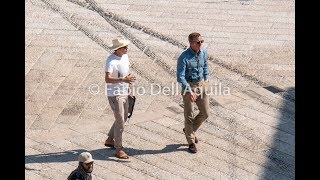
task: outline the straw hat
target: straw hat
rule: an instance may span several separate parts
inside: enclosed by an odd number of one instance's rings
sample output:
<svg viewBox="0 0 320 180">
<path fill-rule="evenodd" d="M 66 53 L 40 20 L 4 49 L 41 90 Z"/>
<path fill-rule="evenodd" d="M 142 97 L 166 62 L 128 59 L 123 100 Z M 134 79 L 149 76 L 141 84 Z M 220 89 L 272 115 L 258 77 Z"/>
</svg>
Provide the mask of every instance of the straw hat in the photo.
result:
<svg viewBox="0 0 320 180">
<path fill-rule="evenodd" d="M 112 40 L 112 44 L 109 45 L 109 47 L 110 49 L 115 51 L 116 50 L 120 48 L 128 45 L 129 43 L 128 39 L 127 41 L 123 36 L 120 36 L 116 37 L 116 38 Z"/>
</svg>

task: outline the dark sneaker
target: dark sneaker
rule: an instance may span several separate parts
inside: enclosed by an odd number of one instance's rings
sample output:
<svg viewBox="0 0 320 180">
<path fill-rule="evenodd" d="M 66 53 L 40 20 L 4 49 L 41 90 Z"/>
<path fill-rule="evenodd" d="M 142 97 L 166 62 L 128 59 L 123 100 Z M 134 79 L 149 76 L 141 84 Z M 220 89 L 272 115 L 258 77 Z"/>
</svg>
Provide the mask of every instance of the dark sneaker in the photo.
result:
<svg viewBox="0 0 320 180">
<path fill-rule="evenodd" d="M 196 153 L 197 151 L 197 149 L 194 143 L 193 143 L 189 145 L 189 148 L 188 148 L 191 153 Z"/>
<path fill-rule="evenodd" d="M 198 143 L 198 140 L 196 136 L 195 137 L 195 143 Z M 183 128 L 183 132 L 185 133 L 185 128 Z"/>
</svg>

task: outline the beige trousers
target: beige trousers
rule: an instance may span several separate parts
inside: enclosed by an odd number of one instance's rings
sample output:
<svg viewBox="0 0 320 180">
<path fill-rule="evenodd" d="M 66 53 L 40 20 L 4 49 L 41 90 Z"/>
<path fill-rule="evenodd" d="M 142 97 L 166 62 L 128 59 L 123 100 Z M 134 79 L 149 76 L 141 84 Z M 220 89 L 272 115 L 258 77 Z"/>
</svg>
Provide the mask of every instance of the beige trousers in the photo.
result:
<svg viewBox="0 0 320 180">
<path fill-rule="evenodd" d="M 128 114 L 128 104 L 129 106 L 128 100 L 128 96 L 126 95 L 122 95 L 124 96 L 108 96 L 108 100 L 110 105 L 112 109 L 114 114 L 115 120 L 112 126 L 109 131 L 108 136 L 114 139 L 115 142 L 114 145 L 115 148 L 122 148 L 122 134 L 124 130 L 124 124 L 127 120 Z"/>
<path fill-rule="evenodd" d="M 191 87 L 191 90 L 197 94 L 197 98 L 195 102 L 191 102 L 190 97 L 189 99 L 186 95 L 182 94 L 183 98 L 184 108 L 185 128 L 185 134 L 187 141 L 189 145 L 193 143 L 195 143 L 195 133 L 203 122 L 209 117 L 209 98 L 207 94 L 206 95 L 207 89 L 207 84 L 206 84 L 202 82 L 198 83 L 189 83 Z M 195 104 L 198 106 L 199 112 L 196 116 L 195 114 Z"/>
</svg>

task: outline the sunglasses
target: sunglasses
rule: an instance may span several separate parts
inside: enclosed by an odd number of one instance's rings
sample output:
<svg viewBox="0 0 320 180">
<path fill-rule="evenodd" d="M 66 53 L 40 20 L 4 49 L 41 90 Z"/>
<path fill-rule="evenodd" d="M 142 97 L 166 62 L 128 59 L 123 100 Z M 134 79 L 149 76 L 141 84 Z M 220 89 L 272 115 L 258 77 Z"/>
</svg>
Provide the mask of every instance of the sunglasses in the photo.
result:
<svg viewBox="0 0 320 180">
<path fill-rule="evenodd" d="M 202 40 L 200 41 L 195 42 L 198 44 L 202 43 L 200 44 L 204 43 L 204 40 Z"/>
</svg>

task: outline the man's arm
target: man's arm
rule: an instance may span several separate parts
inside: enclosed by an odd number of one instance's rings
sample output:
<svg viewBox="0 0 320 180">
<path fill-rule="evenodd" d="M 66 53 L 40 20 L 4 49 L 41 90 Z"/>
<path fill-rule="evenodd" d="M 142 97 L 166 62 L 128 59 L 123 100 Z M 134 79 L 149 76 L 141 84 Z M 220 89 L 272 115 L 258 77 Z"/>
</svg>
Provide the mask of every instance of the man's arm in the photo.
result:
<svg viewBox="0 0 320 180">
<path fill-rule="evenodd" d="M 204 62 L 203 72 L 204 80 L 207 81 L 209 77 L 207 76 L 209 76 L 208 67 L 208 54 L 206 50 L 204 53 L 204 59 L 205 57 Z"/>
<path fill-rule="evenodd" d="M 112 72 L 106 72 L 105 75 L 105 82 L 108 83 L 114 83 L 125 82 L 130 84 L 136 80 L 136 79 L 133 75 L 129 74 L 128 76 L 124 77 L 112 77 Z"/>
<path fill-rule="evenodd" d="M 186 61 L 181 55 L 178 59 L 177 66 L 177 81 L 182 84 L 182 89 L 185 90 L 187 91 L 185 92 L 189 92 L 190 90 L 190 86 L 187 82 L 185 78 L 186 66 Z"/>
<path fill-rule="evenodd" d="M 182 84 L 182 88 L 184 91 L 185 95 L 189 97 L 192 102 L 194 102 L 196 100 L 196 96 L 192 91 L 189 84 L 188 83 L 185 78 L 185 73 L 187 68 L 186 63 L 186 59 L 184 59 L 181 55 L 178 59 L 177 68 L 177 81 Z"/>
</svg>

